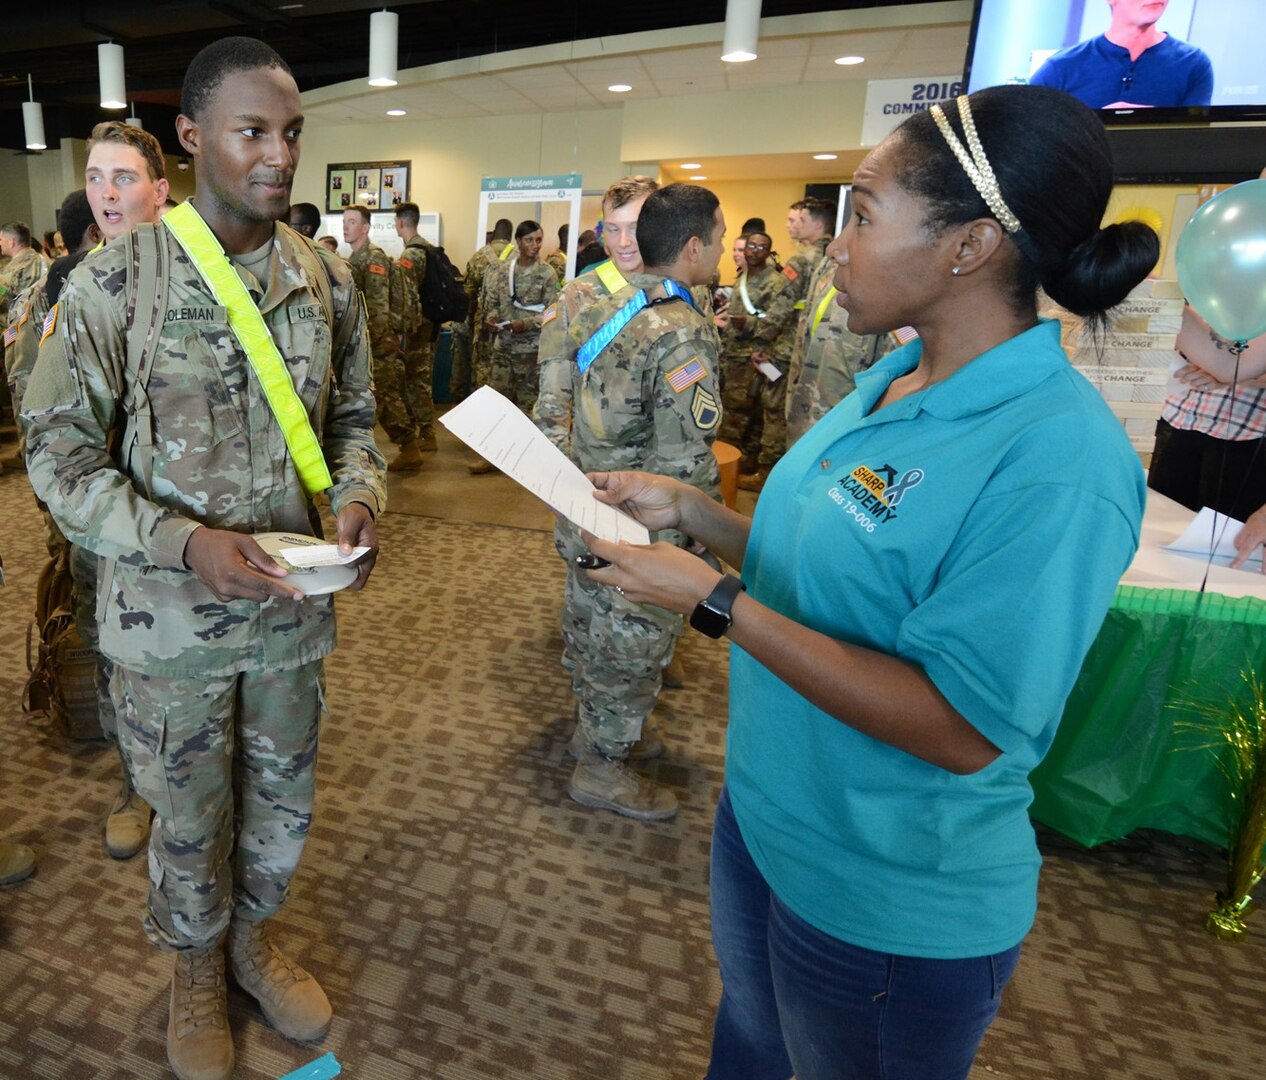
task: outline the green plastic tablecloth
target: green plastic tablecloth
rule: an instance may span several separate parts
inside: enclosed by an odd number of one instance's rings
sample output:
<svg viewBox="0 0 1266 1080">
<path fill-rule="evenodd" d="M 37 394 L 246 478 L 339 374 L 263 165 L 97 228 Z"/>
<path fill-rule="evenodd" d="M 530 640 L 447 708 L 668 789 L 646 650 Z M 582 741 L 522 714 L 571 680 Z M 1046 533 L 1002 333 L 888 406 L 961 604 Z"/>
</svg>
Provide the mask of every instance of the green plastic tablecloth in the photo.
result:
<svg viewBox="0 0 1266 1080">
<path fill-rule="evenodd" d="M 1031 817 L 1088 847 L 1122 837 L 1139 828 L 1153 828 L 1227 847 L 1230 836 L 1230 802 L 1225 781 L 1210 750 L 1190 749 L 1203 740 L 1189 732 L 1175 732 L 1177 721 L 1206 721 L 1183 704 L 1192 700 L 1220 705 L 1248 693 L 1241 674 L 1251 669 L 1266 674 L 1266 601 L 1181 590 L 1121 586 L 1075 685 L 1050 752 L 1031 776 L 1035 796 Z"/>
</svg>

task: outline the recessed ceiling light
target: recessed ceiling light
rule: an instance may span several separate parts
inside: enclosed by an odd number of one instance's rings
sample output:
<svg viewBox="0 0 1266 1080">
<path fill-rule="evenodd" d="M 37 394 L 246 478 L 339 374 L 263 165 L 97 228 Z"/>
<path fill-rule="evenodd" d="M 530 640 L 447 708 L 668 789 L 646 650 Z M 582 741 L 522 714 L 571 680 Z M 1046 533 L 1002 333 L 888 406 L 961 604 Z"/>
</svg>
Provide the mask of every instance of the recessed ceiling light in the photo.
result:
<svg viewBox="0 0 1266 1080">
<path fill-rule="evenodd" d="M 692 181 L 704 181 L 708 179 L 708 176 L 704 175 L 692 175 L 688 178 Z"/>
<path fill-rule="evenodd" d="M 834 153 L 819 153 L 813 155 L 813 159 L 823 161 L 835 160 L 839 157 Z"/>
<path fill-rule="evenodd" d="M 680 167 L 685 170 L 694 170 L 699 169 L 702 167 L 701 163 L 695 162 L 690 162 L 688 163 L 681 163 Z"/>
<path fill-rule="evenodd" d="M 398 116 L 403 116 L 407 114 L 405 109 L 394 108 L 386 110 L 386 115 L 395 117 Z"/>
<path fill-rule="evenodd" d="M 630 84 L 622 83 L 608 85 L 607 89 L 611 92 L 616 93 L 625 93 L 630 91 L 634 88 Z"/>
<path fill-rule="evenodd" d="M 850 66 L 860 64 L 864 62 L 865 58 L 857 55 L 848 55 L 835 58 L 834 63 L 841 66 Z"/>
</svg>

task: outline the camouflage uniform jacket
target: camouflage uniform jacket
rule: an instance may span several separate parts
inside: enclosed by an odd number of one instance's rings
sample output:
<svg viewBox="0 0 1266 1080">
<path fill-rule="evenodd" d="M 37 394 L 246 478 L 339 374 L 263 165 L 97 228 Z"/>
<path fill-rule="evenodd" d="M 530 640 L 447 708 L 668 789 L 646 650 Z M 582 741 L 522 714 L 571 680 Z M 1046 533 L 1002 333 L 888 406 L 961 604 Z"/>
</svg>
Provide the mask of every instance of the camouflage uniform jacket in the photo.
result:
<svg viewBox="0 0 1266 1080">
<path fill-rule="evenodd" d="M 792 284 L 796 309 L 802 308 L 810 280 L 825 254 L 830 238 L 823 237 L 818 240 L 805 244 L 799 244 L 795 253 L 787 261 L 782 270 L 783 276 Z"/>
<path fill-rule="evenodd" d="M 742 328 L 730 323 L 721 333 L 722 349 L 728 360 L 749 357 L 756 351 L 766 351 L 777 365 L 784 368 L 791 355 L 791 338 L 795 315 L 792 284 L 769 264 L 758 271 L 747 275 L 747 292 L 753 306 L 763 317 L 754 316 L 749 313 L 741 295 L 742 275 L 733 290 L 728 309 L 731 315 L 744 315 L 746 319 Z"/>
<path fill-rule="evenodd" d="M 824 257 L 811 277 L 804 307 L 797 325 L 787 389 L 786 406 L 789 444 L 800 437 L 832 408 L 855 389 L 855 378 L 858 371 L 868 368 L 893 348 L 890 335 L 857 336 L 847 329 L 847 312 L 836 303 L 834 296 L 827 300 L 836 266 L 833 260 Z"/>
<path fill-rule="evenodd" d="M 562 249 L 558 249 L 549 255 L 545 261 L 555 272 L 560 287 L 565 280 L 567 260 L 567 253 Z"/>
<path fill-rule="evenodd" d="M 611 295 L 600 276 L 591 267 L 566 284 L 561 290 L 554 304 L 543 313 L 538 349 L 539 394 L 533 412 L 533 418 L 538 428 L 565 454 L 570 451 L 572 400 L 572 374 L 577 351 L 601 323 L 579 322 L 577 317 L 589 306 Z M 620 294 L 630 296 L 637 290 L 626 288 Z"/>
<path fill-rule="evenodd" d="M 511 242 L 507 240 L 495 239 L 475 252 L 467 263 L 463 281 L 468 300 L 468 315 L 477 333 L 481 329 L 482 321 L 478 308 L 484 276 L 488 267 L 498 261 L 500 255 Z"/>
<path fill-rule="evenodd" d="M 572 363 L 572 390 L 575 404 L 570 457 L 581 470 L 642 470 L 672 476 L 715 496 L 719 490 L 719 472 L 711 448 L 722 413 L 716 378 L 717 365 L 716 342 L 707 319 L 686 301 L 675 299 L 649 305 L 624 326 L 583 373 Z M 579 313 L 578 326 L 588 338 L 639 289 L 645 289 L 652 300 L 662 295 L 662 278 L 641 273 L 629 275 L 630 288 L 589 305 Z M 677 540 L 677 534 L 665 534 L 660 538 Z"/>
<path fill-rule="evenodd" d="M 415 235 L 405 246 L 401 256 L 395 260 L 390 305 L 391 329 L 396 336 L 407 340 L 410 346 L 420 346 L 423 342 L 430 343 L 434 324 L 425 318 L 421 303 L 421 289 L 425 275 L 429 245 L 421 236 Z"/>
<path fill-rule="evenodd" d="M 364 296 L 370 345 L 375 360 L 395 356 L 399 350 L 398 336 L 392 333 L 391 313 L 393 265 L 390 257 L 376 245 L 367 241 L 358 252 L 353 252 L 348 261 L 356 286 Z"/>
<path fill-rule="evenodd" d="M 7 325 L 10 306 L 19 296 L 45 276 L 47 266 L 39 254 L 29 247 L 15 255 L 0 273 L 0 325 Z"/>
<path fill-rule="evenodd" d="M 101 652 L 125 667 L 162 677 L 206 677 L 299 666 L 328 654 L 334 643 L 332 598 L 220 602 L 184 563 L 186 541 L 198 525 L 249 533 L 277 531 L 320 535 L 319 517 L 300 483 L 281 432 L 248 361 L 228 328 L 225 312 L 175 240 L 159 225 L 171 258 L 165 311 L 145 388 L 152 410 L 151 494 L 145 494 L 139 444 L 110 454 L 111 438 L 124 426 L 126 402 L 136 390 L 129 384 L 126 336 L 130 313 L 126 284 L 129 245 L 117 240 L 73 270 L 55 307 L 24 399 L 30 481 L 70 539 L 104 557 L 98 596 Z M 386 505 L 373 429 L 375 410 L 363 311 L 345 263 L 316 247 L 330 277 L 333 296 L 333 334 L 316 291 L 305 282 L 295 251 L 305 240 L 282 224 L 276 225 L 266 293 L 252 274 L 238 267 L 277 345 L 323 449 L 335 484 L 327 492 L 333 514 L 358 501 L 378 515 Z"/>
<path fill-rule="evenodd" d="M 43 281 L 30 286 L 9 305 L 7 326 L 4 337 L 5 349 L 4 355 L 6 372 L 15 416 L 19 415 L 26 386 L 35 363 L 43 322 L 48 312 L 49 304 Z"/>
<path fill-rule="evenodd" d="M 480 304 L 484 321 L 504 322 L 521 321 L 528 325 L 527 332 L 515 334 L 507 328 L 492 337 L 496 347 L 515 353 L 537 352 L 541 325 L 545 311 L 555 300 L 558 292 L 558 283 L 552 269 L 545 263 L 538 261 L 526 267 L 512 258 L 491 264 L 485 272 Z M 542 305 L 542 310 L 533 311 L 522 305 Z M 513 272 L 514 293 L 511 297 L 511 276 Z"/>
</svg>

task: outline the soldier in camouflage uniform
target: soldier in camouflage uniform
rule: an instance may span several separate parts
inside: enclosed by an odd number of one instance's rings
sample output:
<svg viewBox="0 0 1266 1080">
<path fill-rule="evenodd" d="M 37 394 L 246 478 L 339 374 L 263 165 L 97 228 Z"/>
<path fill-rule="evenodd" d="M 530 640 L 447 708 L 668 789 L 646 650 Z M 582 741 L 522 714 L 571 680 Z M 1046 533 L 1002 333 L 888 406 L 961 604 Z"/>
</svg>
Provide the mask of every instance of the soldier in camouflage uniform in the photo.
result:
<svg viewBox="0 0 1266 1080">
<path fill-rule="evenodd" d="M 270 1023 L 290 1039 L 320 1038 L 331 1022 L 330 1004 L 317 982 L 269 941 L 262 923 L 282 906 L 304 845 L 313 805 L 322 659 L 335 644 L 331 598 L 304 598 L 251 535 L 267 531 L 320 532 L 312 493 L 333 477 L 327 493 L 341 549 L 367 545 L 353 588 L 366 582 L 378 550 L 374 521 L 383 504 L 365 316 L 347 265 L 282 226 L 299 151 L 303 107 L 293 77 L 273 49 L 253 39 L 224 38 L 202 50 L 187 68 L 176 134 L 198 170 L 193 201 L 73 270 L 50 319 L 24 402 L 30 478 L 71 539 L 104 556 L 100 647 L 116 664 L 113 680 L 120 736 L 133 780 L 157 811 L 150 847 L 150 894 L 143 925 L 154 942 L 177 949 L 167 1035 L 168 1057 L 179 1077 L 230 1078 L 234 1056 L 225 1001 L 225 939 L 237 983 L 259 1000 Z M 255 346 L 249 360 L 205 277 L 214 272 L 247 288 L 240 317 L 262 321 L 280 356 Z M 280 429 L 254 366 L 271 360 L 270 370 L 290 378 L 303 424 Z M 128 348 L 129 315 L 145 320 L 147 304 L 157 319 L 157 339 L 141 379 Z M 172 230 L 204 228 L 210 229 L 209 249 L 194 260 Z M 130 271 L 132 246 L 145 254 L 136 276 L 158 278 L 147 300 Z M 291 456 L 308 424 L 316 458 Z M 252 139 L 236 138 L 242 114 L 251 116 Z M 161 275 L 155 246 L 167 252 L 169 271 Z"/>
<path fill-rule="evenodd" d="M 355 284 L 364 297 L 373 361 L 374 386 L 378 409 L 378 418 L 389 438 L 402 449 L 388 466 L 390 471 L 415 471 L 423 466 L 417 419 L 410 413 L 399 335 L 393 331 L 393 261 L 383 250 L 369 240 L 370 211 L 357 205 L 345 210 L 343 216 L 344 239 L 353 249 L 348 259 Z"/>
<path fill-rule="evenodd" d="M 119 121 L 106 121 L 95 126 L 88 141 L 84 188 L 93 226 L 83 225 L 81 241 L 112 240 L 129 232 L 136 224 L 157 222 L 169 191 L 162 148 L 154 135 Z M 120 753 L 120 787 L 106 818 L 104 836 L 107 854 L 116 859 L 128 859 L 140 851 L 149 836 L 151 808 L 132 786 L 117 738 L 117 720 L 110 692 L 111 662 L 99 651 L 97 610 L 98 556 L 79 545 L 71 545 L 70 557 L 76 625 L 82 641 L 97 657 L 96 681 L 98 716 L 104 738 Z M 20 399 L 34 364 L 46 314 L 56 300 L 62 281 L 82 254 L 58 265 L 50 273 L 48 289 L 33 294 L 28 313 L 20 320 L 15 333 L 14 381 Z M 50 555 L 66 542 L 50 514 L 42 508 Z"/>
<path fill-rule="evenodd" d="M 0 251 L 8 260 L 0 271 L 0 326 L 7 326 L 9 306 L 18 296 L 43 277 L 47 267 L 44 260 L 31 246 L 31 234 L 28 226 L 20 222 L 9 222 L 0 227 Z M 7 385 L 0 381 L 0 416 L 16 418 L 16 409 L 11 401 Z M 0 472 L 6 467 L 21 468 L 20 454 L 15 447 L 0 464 Z M 1 360 L 4 350 L 0 350 Z"/>
<path fill-rule="evenodd" d="M 400 336 L 406 402 L 419 430 L 419 445 L 423 452 L 435 452 L 438 446 L 434 429 L 435 414 L 433 396 L 434 345 L 437 328 L 426 317 L 422 307 L 421 296 L 430 245 L 418 232 L 420 209 L 414 202 L 395 205 L 395 228 L 405 247 L 396 264 L 401 295 L 392 305 L 393 330 Z"/>
<path fill-rule="evenodd" d="M 469 383 L 471 390 L 479 387 L 474 372 L 487 369 L 491 338 L 484 330 L 484 317 L 480 308 L 485 274 L 493 264 L 514 254 L 512 238 L 513 224 L 509 219 L 501 218 L 495 223 L 492 239 L 472 256 L 466 265 L 463 283 L 467 296 L 468 326 L 470 330 L 470 374 L 454 371 L 454 383 L 461 387 Z"/>
<path fill-rule="evenodd" d="M 558 282 L 553 270 L 538 258 L 544 234 L 539 223 L 528 220 L 520 223 L 515 232 L 516 254 L 507 260 L 497 260 L 485 273 L 480 302 L 484 329 L 493 339 L 486 370 L 476 369 L 477 383 L 491 386 L 531 415 L 538 393 L 537 351 L 543 312 L 552 304 L 558 293 Z"/>
<path fill-rule="evenodd" d="M 751 231 L 744 247 L 747 266 L 732 291 L 726 314 L 720 317 L 722 358 L 721 386 L 725 416 L 718 438 L 739 448 L 743 455 L 741 472 L 751 474 L 771 466 L 785 449 L 785 378 L 772 382 L 753 367 L 756 360 L 767 360 L 785 374 L 790 358 L 790 332 L 794 319 L 794 293 L 790 282 L 768 263 L 772 242 L 767 232 Z"/>
<path fill-rule="evenodd" d="M 567 253 L 569 227 L 566 223 L 558 228 L 558 237 L 559 245 L 557 249 L 549 255 L 546 261 L 555 272 L 560 288 L 564 283 L 566 279 Z"/>
<path fill-rule="evenodd" d="M 807 198 L 793 203 L 789 209 L 786 223 L 788 235 L 796 242 L 796 250 L 783 267 L 782 272 L 791 284 L 795 298 L 796 312 L 803 310 L 809 281 L 825 254 L 837 213 L 837 204 L 818 198 Z"/>
<path fill-rule="evenodd" d="M 858 371 L 868 368 L 894 347 L 890 335 L 854 335 L 847 328 L 848 313 L 837 302 L 832 280 L 836 267 L 832 259 L 824 257 L 810 278 L 804 307 L 798 320 L 789 372 L 786 380 L 787 442 L 789 447 L 841 400 L 855 389 L 855 378 Z"/>
<path fill-rule="evenodd" d="M 584 346 L 572 367 L 572 393 L 575 406 L 570 442 L 571 458 L 583 471 L 643 469 L 676 477 L 716 497 L 720 479 L 711 446 L 720 418 L 716 371 L 716 339 L 708 319 L 695 308 L 687 290 L 708 282 L 723 252 L 724 220 L 716 197 L 704 188 L 675 183 L 648 196 L 637 223 L 637 241 L 647 266 L 643 272 L 627 274 L 628 286 L 578 311 L 571 332 L 586 342 L 613 318 L 618 331 L 606 347 Z M 566 600 L 577 651 L 573 682 L 579 698 L 579 722 L 573 745 L 578 760 L 567 791 L 572 800 L 643 820 L 660 820 L 675 815 L 678 803 L 671 792 L 629 769 L 626 760 L 651 712 L 660 689 L 662 668 L 681 626 L 680 618 L 663 610 L 632 604 L 617 592 L 576 573 Z M 566 528 L 562 552 L 572 566 L 585 549 L 575 528 Z M 678 533 L 660 533 L 658 539 L 683 545 L 687 539 Z"/>
<path fill-rule="evenodd" d="M 572 382 L 577 352 L 593 331 L 588 322 L 580 322 L 580 315 L 588 307 L 629 288 L 627 275 L 644 269 L 636 235 L 637 219 L 648 196 L 659 187 L 656 181 L 646 176 L 630 176 L 611 184 L 603 196 L 602 209 L 612 248 L 612 257 L 579 274 L 563 287 L 551 311 L 547 310 L 540 333 L 537 358 L 539 391 L 532 413 L 535 424 L 558 449 L 570 455 L 572 418 Z M 555 527 L 555 546 L 567 564 L 562 626 L 564 644 L 563 667 L 571 674 L 577 670 L 578 632 L 570 613 L 576 609 L 573 597 L 577 572 L 571 557 L 574 544 L 565 521 Z M 635 752 L 636 756 L 653 756 L 662 750 L 662 743 L 655 741 Z"/>
</svg>

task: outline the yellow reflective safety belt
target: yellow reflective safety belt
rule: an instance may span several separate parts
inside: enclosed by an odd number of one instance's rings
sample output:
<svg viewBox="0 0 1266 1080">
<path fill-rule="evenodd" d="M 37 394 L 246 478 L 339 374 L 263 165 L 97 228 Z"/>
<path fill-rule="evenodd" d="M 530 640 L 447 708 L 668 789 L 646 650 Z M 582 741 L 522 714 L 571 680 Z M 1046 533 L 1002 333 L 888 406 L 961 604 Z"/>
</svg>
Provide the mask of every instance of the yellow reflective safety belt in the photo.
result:
<svg viewBox="0 0 1266 1080">
<path fill-rule="evenodd" d="M 826 312 L 828 306 L 838 294 L 838 290 L 833 286 L 829 286 L 816 309 L 811 328 L 811 334 L 815 333 Z"/>
<path fill-rule="evenodd" d="M 608 292 L 613 295 L 629 284 L 615 265 L 608 259 L 592 268 Z"/>
<path fill-rule="evenodd" d="M 517 245 L 513 243 L 507 243 L 506 245 L 498 255 L 498 260 L 504 261 L 510 257 L 513 252 L 517 250 Z"/>
<path fill-rule="evenodd" d="M 334 485 L 324 455 L 311 424 L 305 406 L 295 390 L 290 374 L 263 317 L 219 242 L 190 202 L 184 202 L 166 214 L 162 222 L 173 234 L 210 288 L 217 302 L 226 308 L 230 328 L 241 346 L 263 389 L 271 410 L 280 427 L 290 455 L 305 491 L 312 496 Z"/>
</svg>

